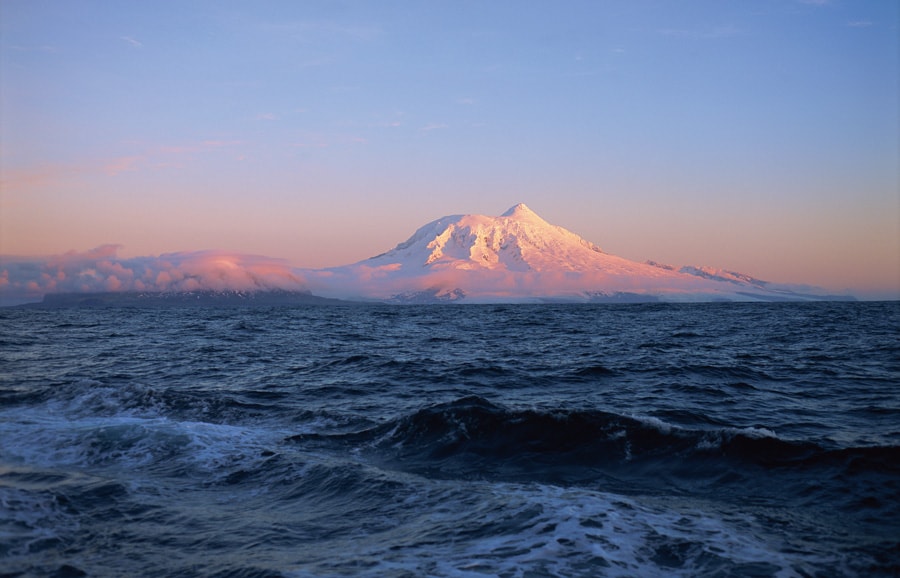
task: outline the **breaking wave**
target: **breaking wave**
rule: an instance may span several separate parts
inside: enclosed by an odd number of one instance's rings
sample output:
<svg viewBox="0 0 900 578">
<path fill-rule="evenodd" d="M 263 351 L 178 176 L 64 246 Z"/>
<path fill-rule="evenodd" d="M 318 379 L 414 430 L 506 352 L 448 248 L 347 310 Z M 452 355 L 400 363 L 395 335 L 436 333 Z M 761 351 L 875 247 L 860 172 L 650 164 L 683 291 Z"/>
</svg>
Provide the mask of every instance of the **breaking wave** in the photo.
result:
<svg viewBox="0 0 900 578">
<path fill-rule="evenodd" d="M 759 488 L 761 479 L 777 480 L 793 486 L 804 502 L 827 497 L 839 501 L 843 493 L 856 493 L 843 502 L 851 509 L 864 502 L 887 513 L 900 514 L 900 446 L 838 448 L 807 441 L 784 440 L 764 428 L 713 427 L 698 430 L 673 425 L 654 417 L 629 416 L 594 410 L 520 410 L 505 408 L 476 395 L 429 406 L 376 427 L 358 433 L 330 435 L 314 433 L 293 435 L 292 441 L 351 445 L 367 453 L 383 465 L 437 478 L 517 481 L 600 486 L 607 490 L 630 493 L 697 489 L 697 485 L 739 498 L 745 488 Z M 872 475 L 889 482 L 879 489 L 865 483 Z M 784 488 L 773 484 L 770 493 L 783 499 Z M 869 495 L 859 496 L 860 489 L 868 487 Z M 837 480 L 834 484 L 822 483 L 823 479 Z"/>
</svg>

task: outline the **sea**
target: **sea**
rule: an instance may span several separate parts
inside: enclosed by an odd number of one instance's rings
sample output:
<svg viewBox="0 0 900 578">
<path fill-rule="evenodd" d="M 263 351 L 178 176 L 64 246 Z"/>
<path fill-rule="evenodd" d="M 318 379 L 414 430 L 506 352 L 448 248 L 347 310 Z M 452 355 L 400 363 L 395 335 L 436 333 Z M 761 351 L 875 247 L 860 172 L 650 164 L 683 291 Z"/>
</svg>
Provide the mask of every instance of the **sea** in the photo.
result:
<svg viewBox="0 0 900 578">
<path fill-rule="evenodd" d="M 371 576 L 405 577 L 680 576 L 827 577 L 900 575 L 900 302 L 446 305 L 329 305 L 257 307 L 0 308 L 0 576 L 224 576 L 244 577 Z"/>
</svg>

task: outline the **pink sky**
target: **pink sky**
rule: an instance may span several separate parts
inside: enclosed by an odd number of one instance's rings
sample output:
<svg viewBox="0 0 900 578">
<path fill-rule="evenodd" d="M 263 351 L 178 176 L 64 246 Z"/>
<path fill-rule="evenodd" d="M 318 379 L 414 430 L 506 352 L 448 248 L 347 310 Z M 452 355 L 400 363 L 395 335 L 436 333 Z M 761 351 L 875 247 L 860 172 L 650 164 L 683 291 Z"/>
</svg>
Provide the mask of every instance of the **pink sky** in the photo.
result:
<svg viewBox="0 0 900 578">
<path fill-rule="evenodd" d="M 297 267 L 316 268 L 349 264 L 389 250 L 422 224 L 447 214 L 491 214 L 522 201 L 546 218 L 627 259 L 726 268 L 776 282 L 802 283 L 875 296 L 900 297 L 900 140 L 898 133 L 898 4 L 873 0 L 849 3 L 776 0 L 751 10 L 736 4 L 703 1 L 686 6 L 647 0 L 617 6 L 578 1 L 562 12 L 540 2 L 522 11 L 462 4 L 455 11 L 414 3 L 399 11 L 362 2 L 316 12 L 303 3 L 277 2 L 258 7 L 93 5 L 9 1 L 0 25 L 0 255 L 43 257 L 119 244 L 118 259 L 207 251 L 266 256 Z"/>
</svg>

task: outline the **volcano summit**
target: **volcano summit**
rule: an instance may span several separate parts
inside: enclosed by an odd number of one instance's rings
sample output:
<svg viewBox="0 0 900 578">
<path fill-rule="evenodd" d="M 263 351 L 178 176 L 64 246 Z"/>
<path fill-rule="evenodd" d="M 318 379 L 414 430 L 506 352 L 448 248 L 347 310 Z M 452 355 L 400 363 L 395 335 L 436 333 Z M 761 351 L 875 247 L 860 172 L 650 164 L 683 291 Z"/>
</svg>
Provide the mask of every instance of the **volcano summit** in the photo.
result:
<svg viewBox="0 0 900 578">
<path fill-rule="evenodd" d="M 853 297 L 830 295 L 811 287 L 773 284 L 741 273 L 707 267 L 686 266 L 679 269 L 649 261 L 640 263 L 606 253 L 600 247 L 559 226 L 547 222 L 522 203 L 495 217 L 471 214 L 447 216 L 424 225 L 390 251 L 350 265 L 324 269 L 293 269 L 284 260 L 214 251 L 199 251 L 120 259 L 115 255 L 115 246 L 104 246 L 85 253 L 72 252 L 38 261 L 10 260 L 0 271 L 0 304 L 34 303 L 50 295 L 43 305 L 55 307 L 71 306 L 176 305 L 240 306 L 257 304 L 329 302 L 329 298 L 366 302 L 421 303 L 448 302 L 481 303 L 605 302 L 649 302 L 847 300 Z"/>
<path fill-rule="evenodd" d="M 640 263 L 605 253 L 600 247 L 561 227 L 548 223 L 524 204 L 517 204 L 498 217 L 479 215 L 456 215 L 444 217 L 422 226 L 408 239 L 387 252 L 351 265 L 319 270 L 301 271 L 314 294 L 341 298 L 401 302 L 585 302 L 815 300 L 836 298 L 789 286 L 771 284 L 743 274 L 704 267 L 683 267 L 679 269 L 651 262 Z"/>
</svg>

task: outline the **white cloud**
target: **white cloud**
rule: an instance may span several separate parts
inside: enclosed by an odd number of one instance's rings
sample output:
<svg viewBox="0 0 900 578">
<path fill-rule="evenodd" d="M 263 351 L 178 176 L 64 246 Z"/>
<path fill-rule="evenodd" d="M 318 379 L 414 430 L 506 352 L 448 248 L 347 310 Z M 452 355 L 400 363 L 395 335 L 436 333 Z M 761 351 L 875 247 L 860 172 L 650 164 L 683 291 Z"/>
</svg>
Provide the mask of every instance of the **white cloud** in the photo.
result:
<svg viewBox="0 0 900 578">
<path fill-rule="evenodd" d="M 119 38 L 126 42 L 135 48 L 142 48 L 143 44 L 137 40 L 130 36 L 123 36 Z"/>
<path fill-rule="evenodd" d="M 3 256 L 0 260 L 0 302 L 12 303 L 38 300 L 47 293 L 72 292 L 121 291 L 266 290 L 305 290 L 305 282 L 285 261 L 262 256 L 216 251 L 177 252 L 153 257 L 118 258 L 119 245 L 104 245 L 85 252 L 71 251 L 64 254 L 41 258 L 26 258 Z"/>
</svg>

